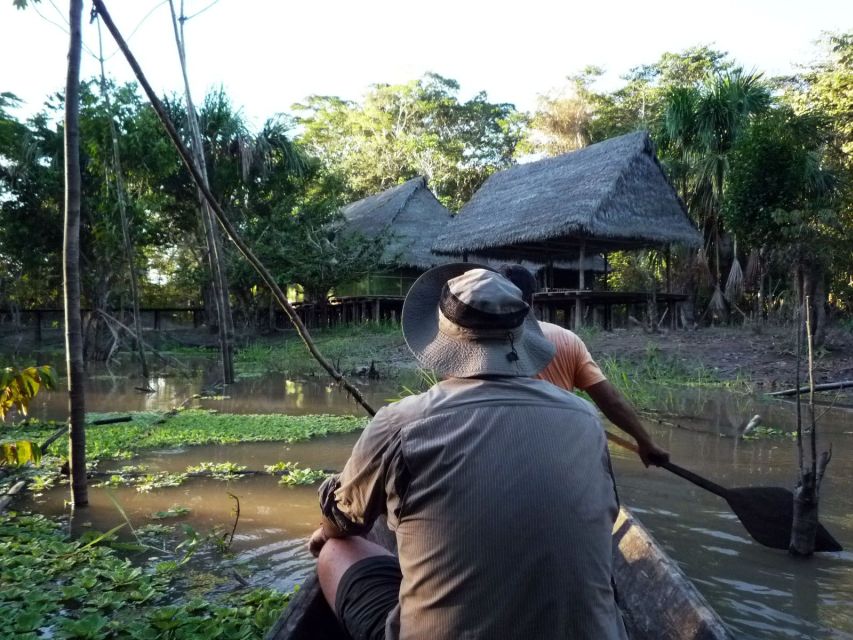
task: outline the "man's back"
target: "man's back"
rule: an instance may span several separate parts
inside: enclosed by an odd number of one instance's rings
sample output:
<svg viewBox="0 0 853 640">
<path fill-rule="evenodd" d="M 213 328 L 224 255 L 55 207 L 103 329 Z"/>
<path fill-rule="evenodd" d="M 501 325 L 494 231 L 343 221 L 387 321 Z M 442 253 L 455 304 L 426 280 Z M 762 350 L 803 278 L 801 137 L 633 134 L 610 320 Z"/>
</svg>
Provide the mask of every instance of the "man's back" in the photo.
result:
<svg viewBox="0 0 853 640">
<path fill-rule="evenodd" d="M 400 638 L 561 638 L 606 640 L 623 637 L 622 624 L 611 593 L 611 529 L 617 506 L 605 454 L 605 441 L 595 413 L 589 404 L 544 382 L 525 378 L 451 379 L 385 410 L 384 422 L 390 433 L 399 429 L 399 453 L 386 457 L 391 473 L 382 474 L 391 495 L 388 522 L 396 531 L 402 572 Z"/>
<path fill-rule="evenodd" d="M 378 412 L 358 440 L 341 474 L 328 479 L 320 488 L 321 526 L 312 536 L 309 547 L 319 557 L 318 574 L 323 594 L 351 636 L 363 640 L 426 638 L 430 640 L 625 640 L 624 628 L 611 589 L 611 529 L 617 510 L 602 428 L 590 405 L 546 382 L 532 379 L 555 357 L 555 347 L 545 337 L 517 287 L 494 271 L 460 263 L 439 266 L 423 274 L 408 291 L 401 323 L 406 343 L 422 365 L 449 379 L 421 395 L 407 398 Z M 399 563 L 382 548 L 359 538 L 384 511 L 397 537 Z"/>
</svg>

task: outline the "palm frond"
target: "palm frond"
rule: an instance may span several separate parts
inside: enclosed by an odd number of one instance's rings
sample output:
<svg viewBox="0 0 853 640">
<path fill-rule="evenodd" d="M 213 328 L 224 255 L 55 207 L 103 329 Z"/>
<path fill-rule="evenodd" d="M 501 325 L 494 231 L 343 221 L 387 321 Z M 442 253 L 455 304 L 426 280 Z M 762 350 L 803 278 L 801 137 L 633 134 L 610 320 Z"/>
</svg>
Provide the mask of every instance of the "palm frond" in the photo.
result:
<svg viewBox="0 0 853 640">
<path fill-rule="evenodd" d="M 704 247 L 701 247 L 697 253 L 696 257 L 695 266 L 697 271 L 699 283 L 710 285 L 714 283 L 714 279 L 712 274 Z"/>
<path fill-rule="evenodd" d="M 744 295 L 744 275 L 739 260 L 735 255 L 726 283 L 725 290 L 725 297 L 729 302 L 733 304 Z"/>
<path fill-rule="evenodd" d="M 708 312 L 711 313 L 714 318 L 723 319 L 727 316 L 727 305 L 719 285 L 718 283 L 716 286 L 708 307 Z"/>
</svg>

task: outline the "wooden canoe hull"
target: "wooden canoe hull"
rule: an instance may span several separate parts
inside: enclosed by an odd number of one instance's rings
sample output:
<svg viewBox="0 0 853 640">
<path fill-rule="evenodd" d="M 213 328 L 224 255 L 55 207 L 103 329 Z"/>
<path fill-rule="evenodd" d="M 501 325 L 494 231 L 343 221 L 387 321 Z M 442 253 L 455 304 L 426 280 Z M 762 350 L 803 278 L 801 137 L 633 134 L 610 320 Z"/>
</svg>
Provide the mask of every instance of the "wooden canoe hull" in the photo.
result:
<svg viewBox="0 0 853 640">
<path fill-rule="evenodd" d="M 614 573 L 618 602 L 631 640 L 732 640 L 732 637 L 721 620 L 672 559 L 665 554 L 648 532 L 626 509 L 622 508 L 613 529 Z M 321 593 L 316 575 L 312 575 L 302 586 L 274 626 L 268 632 L 265 640 L 347 640 Z M 395 545 L 393 535 L 384 527 L 376 527 L 369 537 L 390 549 Z"/>
</svg>

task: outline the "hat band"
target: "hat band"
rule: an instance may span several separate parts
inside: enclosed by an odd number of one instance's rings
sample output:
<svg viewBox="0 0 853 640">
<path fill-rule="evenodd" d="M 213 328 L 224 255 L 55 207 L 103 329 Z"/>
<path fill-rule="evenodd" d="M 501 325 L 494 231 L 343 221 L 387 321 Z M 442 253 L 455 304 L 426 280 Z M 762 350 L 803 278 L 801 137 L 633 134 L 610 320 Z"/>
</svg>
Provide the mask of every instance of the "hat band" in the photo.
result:
<svg viewBox="0 0 853 640">
<path fill-rule="evenodd" d="M 454 320 L 450 319 L 439 309 L 438 316 L 438 327 L 440 332 L 452 338 L 471 341 L 484 340 L 519 340 L 524 331 L 524 325 L 514 328 L 471 329 L 457 324 Z"/>
<path fill-rule="evenodd" d="M 505 333 L 507 331 L 515 329 L 522 325 L 529 312 L 529 307 L 525 302 L 522 309 L 501 314 L 484 311 L 467 304 L 450 291 L 449 287 L 445 283 L 439 301 L 439 310 L 446 319 L 459 326 L 479 333 L 494 330 Z"/>
</svg>

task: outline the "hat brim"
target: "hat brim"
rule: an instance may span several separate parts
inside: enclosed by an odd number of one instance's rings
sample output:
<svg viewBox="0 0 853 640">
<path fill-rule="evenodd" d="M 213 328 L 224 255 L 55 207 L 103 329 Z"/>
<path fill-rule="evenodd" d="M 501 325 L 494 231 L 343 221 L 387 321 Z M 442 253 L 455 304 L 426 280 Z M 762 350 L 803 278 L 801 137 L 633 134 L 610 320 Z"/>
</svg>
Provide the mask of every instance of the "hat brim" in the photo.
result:
<svg viewBox="0 0 853 640">
<path fill-rule="evenodd" d="M 514 340 L 514 346 L 518 359 L 511 359 L 507 357 L 511 350 L 508 340 L 484 339 L 470 340 L 449 336 L 439 330 L 439 302 L 443 287 L 449 280 L 477 268 L 496 271 L 490 267 L 473 263 L 451 263 L 433 268 L 420 276 L 408 292 L 403 307 L 401 321 L 403 334 L 409 348 L 424 367 L 432 369 L 442 375 L 454 377 L 473 377 L 486 375 L 507 376 L 533 376 L 545 368 L 555 356 L 556 348 L 544 336 L 533 313 L 529 313 L 522 326 L 521 336 Z"/>
</svg>

